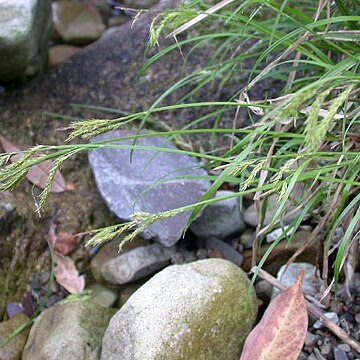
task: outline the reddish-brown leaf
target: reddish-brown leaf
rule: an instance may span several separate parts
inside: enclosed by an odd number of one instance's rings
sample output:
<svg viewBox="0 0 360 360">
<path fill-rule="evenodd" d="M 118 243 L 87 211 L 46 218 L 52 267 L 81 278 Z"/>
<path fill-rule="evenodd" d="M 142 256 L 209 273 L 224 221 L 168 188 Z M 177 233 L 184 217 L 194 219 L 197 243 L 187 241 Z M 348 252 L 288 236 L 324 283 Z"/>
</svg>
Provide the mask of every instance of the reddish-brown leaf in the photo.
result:
<svg viewBox="0 0 360 360">
<path fill-rule="evenodd" d="M 85 281 L 84 276 L 80 276 L 77 270 L 73 261 L 69 258 L 55 252 L 54 253 L 56 263 L 55 274 L 56 281 L 68 291 L 72 294 L 79 294 L 84 290 L 85 286 Z"/>
<path fill-rule="evenodd" d="M 55 243 L 54 248 L 57 252 L 63 255 L 66 255 L 75 250 L 77 246 L 77 242 L 75 237 L 71 234 L 67 232 L 59 232 L 57 235 Z"/>
<path fill-rule="evenodd" d="M 246 340 L 240 360 L 277 360 L 279 359 L 296 360 L 301 350 L 306 335 L 308 324 L 308 318 L 305 301 L 302 291 L 302 284 L 303 273 L 301 273 L 294 284 L 279 295 L 271 302 L 258 325 L 250 333 Z"/>
<path fill-rule="evenodd" d="M 29 181 L 35 185 L 43 189 L 45 188 L 47 179 L 50 171 L 52 167 L 52 161 L 46 160 L 41 163 L 37 164 L 30 168 L 26 176 Z M 5 152 L 11 153 L 14 152 L 18 152 L 30 148 L 30 146 L 18 145 L 13 143 L 2 135 L 0 135 L 0 142 Z M 52 182 L 51 192 L 56 193 L 60 193 L 66 191 L 66 184 L 64 179 L 60 172 L 61 171 L 56 171 L 53 183 Z M 10 161 L 14 162 L 18 160 L 22 157 L 22 154 L 16 154 L 11 157 Z"/>
<path fill-rule="evenodd" d="M 51 221 L 48 233 L 48 244 L 54 257 L 56 264 L 55 273 L 55 277 L 56 281 L 72 294 L 77 294 L 82 292 L 85 286 L 85 281 L 84 276 L 80 276 L 77 270 L 73 261 L 69 258 L 63 255 L 56 251 L 58 240 L 60 234 L 60 237 L 68 238 L 70 235 L 73 239 L 75 238 L 68 233 L 60 232 L 57 236 L 56 231 L 56 227 L 53 221 L 52 223 Z"/>
</svg>

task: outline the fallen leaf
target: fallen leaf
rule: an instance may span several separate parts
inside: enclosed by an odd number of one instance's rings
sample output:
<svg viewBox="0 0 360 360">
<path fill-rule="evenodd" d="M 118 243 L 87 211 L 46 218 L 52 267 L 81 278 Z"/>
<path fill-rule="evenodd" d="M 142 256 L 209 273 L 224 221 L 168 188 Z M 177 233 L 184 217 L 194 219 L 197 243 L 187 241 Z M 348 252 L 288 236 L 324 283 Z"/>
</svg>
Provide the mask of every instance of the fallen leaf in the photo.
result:
<svg viewBox="0 0 360 360">
<path fill-rule="evenodd" d="M 73 261 L 69 258 L 55 252 L 54 253 L 56 263 L 55 274 L 56 281 L 68 291 L 72 294 L 79 294 L 84 290 L 85 286 L 85 280 L 83 275 L 80 276 L 77 270 Z"/>
<path fill-rule="evenodd" d="M 299 275 L 295 283 L 278 296 L 271 302 L 258 325 L 250 333 L 246 340 L 240 360 L 276 360 L 280 359 L 297 360 L 304 342 L 308 325 L 308 318 L 305 301 L 302 290 L 302 279 L 304 274 L 302 271 Z"/>
<path fill-rule="evenodd" d="M 57 238 L 55 242 L 54 250 L 63 255 L 66 255 L 75 250 L 77 246 L 77 242 L 75 237 L 71 234 L 67 232 L 60 232 L 57 234 Z"/>
<path fill-rule="evenodd" d="M 46 160 L 41 163 L 37 164 L 30 168 L 26 176 L 29 181 L 43 190 L 45 188 L 47 179 L 53 163 L 49 160 Z M 0 142 L 5 152 L 11 153 L 14 152 L 18 152 L 30 148 L 30 146 L 18 145 L 13 143 L 2 135 L 0 135 Z M 51 193 L 60 193 L 66 191 L 66 184 L 64 179 L 60 171 L 56 171 L 53 183 L 52 182 Z M 14 154 L 10 159 L 11 162 L 15 162 L 21 158 L 23 154 Z M 33 156 L 36 157 L 36 155 Z"/>
</svg>

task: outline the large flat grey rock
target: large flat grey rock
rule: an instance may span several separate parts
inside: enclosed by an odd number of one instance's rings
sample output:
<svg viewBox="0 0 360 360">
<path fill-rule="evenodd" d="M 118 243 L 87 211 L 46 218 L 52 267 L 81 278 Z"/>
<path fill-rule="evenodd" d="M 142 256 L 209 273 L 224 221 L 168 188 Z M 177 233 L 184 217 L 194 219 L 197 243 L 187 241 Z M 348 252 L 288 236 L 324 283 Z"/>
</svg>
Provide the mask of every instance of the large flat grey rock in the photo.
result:
<svg viewBox="0 0 360 360">
<path fill-rule="evenodd" d="M 130 149 L 104 148 L 89 151 L 90 163 L 98 189 L 110 210 L 116 214 L 121 220 L 126 221 L 130 220 L 130 215 L 136 212 L 145 212 L 153 214 L 174 209 L 198 202 L 210 186 L 210 182 L 206 180 L 198 180 L 182 178 L 188 176 L 208 176 L 207 172 L 199 167 L 200 163 L 195 159 L 187 155 L 151 150 L 134 150 L 132 158 L 130 161 Z M 142 236 L 147 239 L 152 239 L 159 242 L 165 246 L 172 246 L 180 239 L 191 212 L 184 212 L 167 219 L 159 220 L 143 232 Z M 139 139 L 137 145 L 143 146 L 162 147 L 177 149 L 167 138 L 158 136 Z M 93 141 L 124 137 L 136 134 L 136 131 L 124 130 L 118 130 L 95 137 Z M 124 145 L 132 145 L 132 139 L 116 143 Z M 156 183 L 161 180 L 166 182 Z"/>
<path fill-rule="evenodd" d="M 47 37 L 51 19 L 51 13 L 50 0 L 0 0 L 0 82 L 7 81 L 33 75 L 45 64 L 46 60 Z"/>
</svg>

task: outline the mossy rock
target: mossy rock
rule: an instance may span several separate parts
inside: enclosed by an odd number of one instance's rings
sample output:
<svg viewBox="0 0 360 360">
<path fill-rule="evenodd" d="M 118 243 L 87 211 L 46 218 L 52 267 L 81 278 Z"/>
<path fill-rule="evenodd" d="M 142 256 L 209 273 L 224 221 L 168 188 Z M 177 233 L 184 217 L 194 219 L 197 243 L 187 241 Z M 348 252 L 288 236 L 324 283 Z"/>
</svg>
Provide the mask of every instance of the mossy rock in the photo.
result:
<svg viewBox="0 0 360 360">
<path fill-rule="evenodd" d="M 156 360 L 167 359 L 178 360 L 182 359 L 191 360 L 238 360 L 245 339 L 255 322 L 257 311 L 256 297 L 251 284 L 242 270 L 228 261 L 220 259 L 207 259 L 184 265 L 176 265 L 168 267 L 156 275 L 138 290 L 117 313 L 112 319 L 103 339 L 102 360 L 120 359 L 125 360 L 130 359 L 135 360 L 139 359 Z"/>
<path fill-rule="evenodd" d="M 22 360 L 58 360 L 66 359 L 81 360 L 85 359 L 90 360 L 95 360 L 99 359 L 101 348 L 101 341 L 104 333 L 109 321 L 115 310 L 103 307 L 85 298 L 80 300 L 66 301 L 44 311 L 41 314 L 36 320 L 32 328 L 22 356 Z"/>
</svg>

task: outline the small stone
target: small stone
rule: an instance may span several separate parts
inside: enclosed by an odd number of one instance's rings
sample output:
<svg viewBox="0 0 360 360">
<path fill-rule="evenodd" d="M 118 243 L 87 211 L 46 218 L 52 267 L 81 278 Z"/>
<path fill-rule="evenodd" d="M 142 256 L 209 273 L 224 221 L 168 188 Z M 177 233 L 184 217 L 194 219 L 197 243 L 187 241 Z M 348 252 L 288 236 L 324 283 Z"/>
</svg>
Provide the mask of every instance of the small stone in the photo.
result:
<svg viewBox="0 0 360 360">
<path fill-rule="evenodd" d="M 297 360 L 307 360 L 308 358 L 308 356 L 305 352 L 301 351 L 299 355 Z"/>
<path fill-rule="evenodd" d="M 346 351 L 340 349 L 339 346 L 334 348 L 334 356 L 335 360 L 348 360 L 348 355 L 347 357 Z"/>
<path fill-rule="evenodd" d="M 208 258 L 208 254 L 206 250 L 204 249 L 198 249 L 196 252 L 196 258 L 199 260 L 203 260 Z"/>
<path fill-rule="evenodd" d="M 233 235 L 238 234 L 246 228 L 240 210 L 240 205 L 238 196 L 227 200 L 224 200 L 210 205 L 205 208 L 200 216 L 191 223 L 190 229 L 197 237 L 202 239 L 215 238 L 221 240 L 230 238 Z M 215 198 L 234 195 L 235 192 L 223 190 L 220 190 L 216 193 Z"/>
<path fill-rule="evenodd" d="M 125 0 L 122 2 L 126 5 L 124 6 L 130 8 L 142 9 L 146 9 L 150 8 L 155 5 L 160 1 L 158 0 Z"/>
<path fill-rule="evenodd" d="M 118 303 L 118 306 L 119 308 L 123 306 L 136 291 L 145 283 L 147 279 L 142 279 L 138 281 L 130 284 L 125 285 L 120 291 L 120 295 Z"/>
<path fill-rule="evenodd" d="M 156 214 L 195 203 L 200 200 L 210 186 L 210 182 L 206 180 L 195 180 L 190 178 L 208 176 L 207 172 L 203 169 L 199 168 L 200 164 L 197 160 L 187 155 L 153 150 L 134 150 L 132 154 L 130 149 L 120 148 L 109 148 L 103 147 L 89 152 L 89 159 L 96 183 L 102 197 L 110 208 L 122 221 L 130 221 L 132 213 L 141 212 Z M 145 239 L 154 240 L 167 247 L 173 246 L 181 238 L 191 212 L 183 212 L 166 219 L 160 219 L 146 229 L 141 235 Z M 157 148 L 164 147 L 170 150 L 176 150 L 175 146 L 164 136 L 139 138 L 136 145 Z M 116 130 L 96 137 L 91 141 L 100 141 L 137 135 L 137 130 Z M 133 140 L 129 139 L 114 143 L 124 146 L 132 144 Z"/>
<path fill-rule="evenodd" d="M 66 43 L 73 44 L 86 44 L 95 41 L 101 36 L 105 29 L 105 27 L 99 10 L 94 6 L 83 3 L 64 0 L 59 1 L 52 2 L 53 18 L 53 26 L 56 31 Z"/>
<path fill-rule="evenodd" d="M 7 304 L 6 305 L 6 312 L 8 316 L 10 319 L 14 317 L 15 315 L 20 313 L 24 313 L 24 308 L 23 310 L 22 304 L 18 303 L 9 303 Z"/>
<path fill-rule="evenodd" d="M 351 350 L 350 346 L 349 345 L 345 343 L 340 343 L 342 344 L 337 345 L 337 348 L 341 350 L 346 352 L 350 352 Z"/>
<path fill-rule="evenodd" d="M 170 260 L 172 256 L 176 251 L 176 247 L 166 248 L 158 244 L 153 244 L 148 246 L 136 248 L 105 262 L 101 268 L 101 273 L 104 279 L 109 283 L 122 285 L 143 278 L 160 270 L 170 264 Z"/>
<path fill-rule="evenodd" d="M 324 316 L 330 320 L 332 322 L 337 325 L 339 324 L 339 318 L 337 314 L 333 312 L 326 312 L 328 313 L 324 313 Z M 318 320 L 314 323 L 313 327 L 316 329 L 319 329 L 323 327 L 322 321 Z"/>
<path fill-rule="evenodd" d="M 346 321 L 346 322 L 351 324 L 352 323 L 355 321 L 354 316 L 349 313 L 345 312 L 347 313 L 342 314 L 340 317 L 340 321 Z"/>
<path fill-rule="evenodd" d="M 327 360 L 322 355 L 319 349 L 315 348 L 314 349 L 314 353 L 317 359 L 318 360 Z"/>
<path fill-rule="evenodd" d="M 272 287 L 268 282 L 264 280 L 261 280 L 255 284 L 255 291 L 257 295 L 257 297 L 265 301 L 267 301 L 271 298 L 272 288 Z"/>
<path fill-rule="evenodd" d="M 29 334 L 30 328 L 23 329 L 24 330 L 2 347 L 0 347 L 0 360 L 17 360 L 21 359 L 21 355 L 27 339 Z M 0 343 L 8 339 L 17 328 L 29 320 L 29 317 L 22 313 L 17 313 L 14 317 L 7 321 L 0 323 Z"/>
<path fill-rule="evenodd" d="M 359 292 L 360 290 L 360 273 L 358 272 L 354 274 L 354 285 L 358 290 Z"/>
<path fill-rule="evenodd" d="M 129 19 L 129 18 L 125 16 L 121 16 L 115 16 L 108 19 L 108 25 L 111 27 L 124 25 L 122 24 L 126 23 Z"/>
<path fill-rule="evenodd" d="M 223 258 L 228 260 L 235 264 L 235 265 L 239 266 L 241 265 L 243 260 L 243 256 L 231 246 L 225 242 L 214 238 L 210 238 L 205 241 L 205 245 L 204 246 L 207 251 L 208 251 L 210 258 L 211 256 L 212 258 L 211 253 L 213 251 L 217 251 L 221 253 Z M 217 257 L 218 256 L 214 256 L 212 257 Z"/>
<path fill-rule="evenodd" d="M 267 203 L 265 216 L 264 221 L 264 225 L 268 225 L 270 223 L 279 207 L 279 199 L 278 195 L 272 195 L 267 198 Z M 245 222 L 249 225 L 255 227 L 258 225 L 257 213 L 255 204 L 253 204 L 245 210 L 243 214 Z M 294 208 L 288 200 L 285 206 L 285 214 Z M 289 218 L 284 221 L 288 224 L 299 214 L 299 211 Z M 264 205 L 264 201 L 260 201 L 260 206 Z"/>
<path fill-rule="evenodd" d="M 181 248 L 180 247 L 171 257 L 171 264 L 178 265 L 179 265 L 192 262 L 197 260 L 197 259 L 193 251 L 189 251 L 185 249 Z"/>
<path fill-rule="evenodd" d="M 286 269 L 286 265 L 283 265 L 280 269 L 278 273 L 277 278 L 282 284 L 288 287 L 295 283 L 297 277 L 302 270 L 304 270 L 304 277 L 302 283 L 303 293 L 314 296 L 318 293 L 321 283 L 321 281 L 316 267 L 313 265 L 305 263 L 292 263 Z M 279 290 L 273 288 L 273 296 L 279 295 Z M 284 274 L 285 268 L 286 272 Z"/>
<path fill-rule="evenodd" d="M 231 359 L 238 359 L 245 338 L 255 322 L 257 310 L 255 293 L 250 282 L 242 270 L 227 260 L 215 259 L 207 259 L 183 265 L 175 265 L 168 267 L 153 277 L 142 286 L 113 317 L 103 339 L 101 360 L 121 360 L 140 359 L 153 360 L 163 358 L 174 360 L 187 359 L 204 359 L 208 360 Z"/>
<path fill-rule="evenodd" d="M 355 320 L 359 325 L 360 323 L 360 313 L 357 313 L 355 316 Z"/>
<path fill-rule="evenodd" d="M 51 19 L 51 13 L 50 2 L 47 0 L 0 0 L 0 82 L 15 80 L 21 80 L 27 76 L 31 76 L 43 69 L 46 63 L 46 55 L 48 36 Z"/>
<path fill-rule="evenodd" d="M 252 230 L 249 229 L 247 230 L 241 234 L 240 238 L 240 242 L 244 247 L 244 249 L 252 249 L 256 236 L 255 232 Z"/>
<path fill-rule="evenodd" d="M 279 228 L 274 230 L 268 234 L 266 236 L 266 242 L 269 243 L 276 241 L 283 233 L 287 234 L 283 236 L 283 240 L 284 239 L 288 236 L 292 235 L 293 231 L 294 233 L 294 228 L 287 230 L 290 227 L 288 226 L 284 226 L 284 228 Z"/>
<path fill-rule="evenodd" d="M 307 359 L 310 360 L 318 360 L 318 359 L 314 353 L 311 353 L 308 357 Z"/>
<path fill-rule="evenodd" d="M 334 300 L 331 301 L 330 307 L 331 311 L 337 313 L 337 314 L 341 314 L 342 313 L 344 309 L 344 304 L 339 301 L 334 299 Z"/>
<path fill-rule="evenodd" d="M 52 66 L 56 66 L 64 62 L 81 50 L 81 48 L 75 46 L 63 44 L 61 45 L 57 45 L 50 48 L 48 53 L 49 55 L 49 65 Z"/>
<path fill-rule="evenodd" d="M 119 245 L 123 238 L 119 236 L 119 238 L 113 240 L 107 243 L 101 247 L 91 261 L 90 266 L 92 274 L 95 280 L 100 283 L 105 281 L 101 273 L 101 268 L 104 263 L 111 259 L 116 258 L 119 254 Z M 145 246 L 149 244 L 149 242 L 138 237 L 137 237 L 130 242 L 125 243 L 123 247 L 122 254 L 123 254 L 130 250 L 140 246 Z"/>
<path fill-rule="evenodd" d="M 319 336 L 317 335 L 315 335 L 309 332 L 308 331 L 305 338 L 305 342 L 304 342 L 307 347 L 314 347 L 319 339 Z"/>
<path fill-rule="evenodd" d="M 95 284 L 88 288 L 91 292 L 91 301 L 92 301 L 101 306 L 106 307 L 112 307 L 116 302 L 118 298 L 117 292 L 114 290 L 99 284 Z"/>
<path fill-rule="evenodd" d="M 326 357 L 330 355 L 332 351 L 332 345 L 329 343 L 325 343 L 327 344 L 323 344 L 321 348 L 321 354 L 325 356 Z"/>
<path fill-rule="evenodd" d="M 80 299 L 78 300 L 69 300 L 45 310 L 40 315 L 35 321 L 31 329 L 29 337 L 22 356 L 22 360 L 35 360 L 81 359 L 94 360 L 99 359 L 101 348 L 101 341 L 109 321 L 115 310 L 103 307 L 91 301 Z"/>
</svg>

